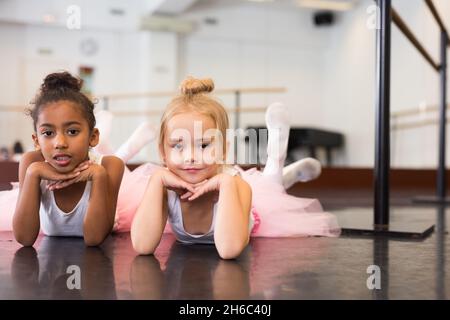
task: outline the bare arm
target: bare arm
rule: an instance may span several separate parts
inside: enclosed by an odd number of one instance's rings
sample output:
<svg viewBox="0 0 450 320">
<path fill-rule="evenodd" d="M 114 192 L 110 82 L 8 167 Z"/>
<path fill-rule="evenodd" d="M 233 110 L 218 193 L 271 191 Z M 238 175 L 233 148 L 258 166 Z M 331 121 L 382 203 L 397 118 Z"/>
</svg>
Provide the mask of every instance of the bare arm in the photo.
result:
<svg viewBox="0 0 450 320">
<path fill-rule="evenodd" d="M 61 174 L 56 172 L 49 164 L 45 163 L 41 153 L 38 150 L 24 154 L 19 165 L 19 194 L 13 220 L 13 232 L 16 240 L 24 246 L 32 246 L 37 238 L 40 228 L 39 214 L 41 193 L 40 188 L 40 183 L 42 178 L 53 180 L 63 180 L 75 177 L 78 173 Z"/>
<path fill-rule="evenodd" d="M 28 169 L 33 162 L 38 161 L 38 154 L 35 152 L 30 152 L 23 155 L 19 165 L 19 194 L 13 219 L 13 232 L 16 240 L 24 246 L 32 246 L 34 243 L 38 235 L 40 227 L 39 215 L 40 203 L 40 179 L 36 169 L 32 167 Z"/>
<path fill-rule="evenodd" d="M 194 194 L 188 200 L 193 200 L 208 192 L 219 191 L 219 197 L 215 223 L 214 236 L 214 241 L 219 254 L 224 259 L 232 259 L 237 257 L 249 242 L 249 217 L 251 206 L 252 196 L 250 186 L 240 176 L 232 176 L 222 173 L 197 186 Z"/>
<path fill-rule="evenodd" d="M 131 238 L 134 250 L 141 255 L 153 254 L 161 239 L 168 216 L 167 207 L 167 192 L 161 180 L 161 172 L 157 171 L 150 178 L 141 203 L 138 208 L 132 223 L 131 232 Z"/>
<path fill-rule="evenodd" d="M 134 250 L 141 255 L 153 254 L 161 239 L 167 220 L 168 215 L 167 200 L 167 189 L 182 189 L 194 192 L 194 188 L 171 172 L 165 169 L 160 169 L 153 174 L 150 179 L 140 205 L 133 220 L 131 231 L 131 238 Z"/>
<path fill-rule="evenodd" d="M 101 244 L 113 229 L 118 194 L 121 182 L 123 176 L 124 166 L 123 162 L 119 158 L 112 156 L 108 156 L 103 159 L 102 166 L 98 165 L 93 168 L 90 178 L 92 182 L 90 197 L 87 212 L 84 221 L 83 230 L 85 243 L 89 246 L 95 246 Z"/>
<path fill-rule="evenodd" d="M 250 186 L 238 176 L 234 177 L 225 174 L 221 176 L 219 190 L 219 196 L 216 220 L 214 234 L 215 244 L 220 256 L 224 259 L 232 259 L 237 257 L 247 245 L 249 240 L 249 215 L 251 207 L 251 200 L 252 198 Z"/>
</svg>

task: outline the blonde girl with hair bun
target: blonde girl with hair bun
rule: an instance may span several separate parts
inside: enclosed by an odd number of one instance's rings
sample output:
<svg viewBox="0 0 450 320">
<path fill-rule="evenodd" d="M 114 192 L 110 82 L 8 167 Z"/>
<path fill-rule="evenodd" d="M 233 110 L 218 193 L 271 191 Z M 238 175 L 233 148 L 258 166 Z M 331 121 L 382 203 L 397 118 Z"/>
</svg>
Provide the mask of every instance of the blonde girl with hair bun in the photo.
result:
<svg viewBox="0 0 450 320">
<path fill-rule="evenodd" d="M 170 102 L 162 116 L 159 143 L 159 152 L 165 167 L 153 173 L 148 183 L 142 202 L 138 208 L 131 227 L 131 236 L 134 249 L 140 254 L 152 254 L 158 246 L 168 220 L 178 241 L 189 244 L 194 243 L 215 244 L 220 257 L 227 259 L 236 258 L 248 244 L 253 222 L 251 214 L 251 187 L 237 174 L 222 172 L 226 153 L 226 145 L 223 141 L 228 127 L 228 116 L 223 106 L 216 100 L 208 95 L 215 88 L 212 79 L 200 80 L 188 77 L 181 85 L 181 93 Z"/>
<path fill-rule="evenodd" d="M 197 79 L 189 77 L 181 83 L 181 93 L 169 103 L 161 119 L 159 141 L 159 151 L 164 167 L 152 171 L 131 225 L 131 240 L 136 252 L 143 255 L 155 253 L 167 223 L 178 241 L 187 244 L 214 244 L 221 258 L 230 259 L 238 257 L 247 245 L 251 236 L 276 237 L 305 236 L 339 236 L 340 230 L 336 218 L 323 210 L 318 200 L 291 196 L 286 193 L 285 188 L 299 181 L 308 181 L 317 177 L 321 172 L 320 162 L 309 157 L 283 168 L 286 155 L 289 129 L 287 109 L 282 104 L 276 103 L 269 106 L 266 113 L 266 121 L 269 135 L 268 144 L 268 159 L 263 173 L 255 168 L 245 171 L 237 166 L 226 166 L 228 116 L 222 104 L 209 94 L 215 89 L 212 79 Z M 134 190 L 141 189 L 135 184 Z"/>
</svg>

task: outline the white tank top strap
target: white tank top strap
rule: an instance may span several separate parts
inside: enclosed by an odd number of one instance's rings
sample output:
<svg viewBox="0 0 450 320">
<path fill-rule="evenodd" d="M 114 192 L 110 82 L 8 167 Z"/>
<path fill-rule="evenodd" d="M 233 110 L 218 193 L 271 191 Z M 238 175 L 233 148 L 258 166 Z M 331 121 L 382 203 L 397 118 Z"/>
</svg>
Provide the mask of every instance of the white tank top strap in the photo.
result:
<svg viewBox="0 0 450 320">
<path fill-rule="evenodd" d="M 95 163 L 101 166 L 104 155 L 97 152 L 93 149 L 90 149 L 88 153 L 88 155 L 89 159 L 93 161 Z"/>
<path fill-rule="evenodd" d="M 222 168 L 222 173 L 224 173 L 228 174 L 232 176 L 241 176 L 241 172 L 239 171 L 237 166 L 224 165 Z"/>
</svg>

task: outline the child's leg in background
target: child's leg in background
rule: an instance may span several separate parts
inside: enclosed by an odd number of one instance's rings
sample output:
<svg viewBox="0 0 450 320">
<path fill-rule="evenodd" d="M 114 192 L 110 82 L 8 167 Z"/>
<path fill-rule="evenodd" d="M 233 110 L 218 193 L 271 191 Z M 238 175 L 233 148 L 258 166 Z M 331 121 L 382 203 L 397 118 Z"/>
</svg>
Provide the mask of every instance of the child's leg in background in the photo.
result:
<svg viewBox="0 0 450 320">
<path fill-rule="evenodd" d="M 282 176 L 284 164 L 287 153 L 287 147 L 290 127 L 287 109 L 282 103 L 273 103 L 268 107 L 265 115 L 266 125 L 268 130 L 267 159 L 265 167 L 263 171 L 263 175 L 280 184 L 282 184 Z"/>
<path fill-rule="evenodd" d="M 314 179 L 318 177 L 321 173 L 321 165 L 319 161 L 313 158 L 306 158 L 297 161 L 283 168 L 283 185 L 286 190 L 297 182 L 306 182 Z"/>
<path fill-rule="evenodd" d="M 99 142 L 95 149 L 99 153 L 105 155 L 109 155 L 114 153 L 110 144 L 110 136 L 112 125 L 113 114 L 105 110 L 101 110 L 95 114 L 96 120 L 96 126 L 99 131 Z"/>
<path fill-rule="evenodd" d="M 268 139 L 267 152 L 268 156 L 263 175 L 282 185 L 287 189 L 297 182 L 304 182 L 312 180 L 318 177 L 321 172 L 321 165 L 318 160 L 311 158 L 307 158 L 303 159 L 284 167 L 284 163 L 287 155 L 287 150 L 290 126 L 289 123 L 289 117 L 287 109 L 282 103 L 274 103 L 269 106 L 265 115 L 268 132 Z"/>
<path fill-rule="evenodd" d="M 97 127 L 100 132 L 100 140 L 96 150 L 103 155 L 109 155 L 113 154 L 121 159 L 126 163 L 130 160 L 148 143 L 155 139 L 156 135 L 156 131 L 147 121 L 138 126 L 132 134 L 119 148 L 116 152 L 113 152 L 110 143 L 110 136 L 112 125 L 113 116 L 110 112 L 103 110 L 96 113 Z"/>
<path fill-rule="evenodd" d="M 150 142 L 156 138 L 156 130 L 151 126 L 149 122 L 144 122 L 136 128 L 136 129 L 128 139 L 119 148 L 115 153 L 116 156 L 120 158 L 126 163 L 134 157 L 146 144 Z"/>
</svg>

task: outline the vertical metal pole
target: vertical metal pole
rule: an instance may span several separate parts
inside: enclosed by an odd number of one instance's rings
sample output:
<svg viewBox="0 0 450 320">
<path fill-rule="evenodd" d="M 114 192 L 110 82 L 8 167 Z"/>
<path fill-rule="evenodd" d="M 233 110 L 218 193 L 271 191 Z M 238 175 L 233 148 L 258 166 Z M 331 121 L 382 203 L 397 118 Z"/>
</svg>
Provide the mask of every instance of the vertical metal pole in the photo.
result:
<svg viewBox="0 0 450 320">
<path fill-rule="evenodd" d="M 440 57 L 441 61 L 440 72 L 440 94 L 439 137 L 439 150 L 438 161 L 437 184 L 437 198 L 443 200 L 445 199 L 446 195 L 446 109 L 447 103 L 446 99 L 447 83 L 447 79 L 446 75 L 447 69 L 447 54 L 448 36 L 445 31 L 441 31 L 441 48 Z"/>
<path fill-rule="evenodd" d="M 240 107 L 241 103 L 240 99 L 241 95 L 240 91 L 235 91 L 235 130 L 238 130 L 240 127 Z M 238 144 L 240 143 L 239 139 L 239 135 L 236 135 L 235 140 L 234 150 L 235 160 L 235 164 L 239 164 L 238 161 Z M 234 132 L 238 132 L 240 131 L 236 131 Z"/>
<path fill-rule="evenodd" d="M 374 187 L 374 226 L 380 228 L 386 228 L 389 223 L 389 180 L 390 158 L 390 61 L 391 39 L 391 0 L 377 0 L 379 16 L 377 31 L 377 66 L 376 117 L 375 148 Z"/>
<path fill-rule="evenodd" d="M 104 99 L 104 103 L 103 104 L 104 110 L 108 110 L 109 108 L 109 98 L 107 97 L 102 98 Z"/>
<path fill-rule="evenodd" d="M 241 95 L 240 91 L 236 91 L 235 94 L 235 129 L 239 129 L 240 125 L 240 111 L 241 103 L 240 99 Z"/>
</svg>

